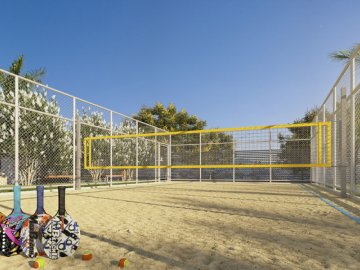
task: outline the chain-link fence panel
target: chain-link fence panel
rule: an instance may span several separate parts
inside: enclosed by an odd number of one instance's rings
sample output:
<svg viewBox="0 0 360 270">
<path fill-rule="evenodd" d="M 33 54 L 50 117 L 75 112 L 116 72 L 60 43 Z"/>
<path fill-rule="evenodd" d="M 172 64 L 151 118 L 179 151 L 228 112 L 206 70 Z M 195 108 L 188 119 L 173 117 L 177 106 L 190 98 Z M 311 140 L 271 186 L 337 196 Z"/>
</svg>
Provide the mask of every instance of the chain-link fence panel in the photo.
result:
<svg viewBox="0 0 360 270">
<path fill-rule="evenodd" d="M 13 106 L 2 103 L 0 103 L 0 187 L 4 187 L 14 184 L 15 178 L 15 124 L 15 110 Z"/>
<path fill-rule="evenodd" d="M 355 112 L 355 192 L 357 196 L 360 196 L 360 89 L 360 85 L 354 94 Z"/>
</svg>

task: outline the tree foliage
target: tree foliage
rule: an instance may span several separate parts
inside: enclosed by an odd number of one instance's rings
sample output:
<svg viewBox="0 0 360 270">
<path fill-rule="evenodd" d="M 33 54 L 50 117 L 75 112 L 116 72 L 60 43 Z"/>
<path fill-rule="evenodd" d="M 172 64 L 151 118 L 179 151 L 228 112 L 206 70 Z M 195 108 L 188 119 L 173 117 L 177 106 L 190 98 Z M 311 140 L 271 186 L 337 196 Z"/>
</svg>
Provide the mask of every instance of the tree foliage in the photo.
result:
<svg viewBox="0 0 360 270">
<path fill-rule="evenodd" d="M 19 182 L 24 185 L 28 185 L 33 184 L 36 179 L 40 179 L 54 173 L 64 173 L 68 174 L 71 167 L 72 155 L 71 136 L 72 130 L 71 125 L 64 120 L 57 117 L 60 113 L 60 109 L 55 95 L 49 97 L 45 89 L 35 84 L 19 79 L 18 91 L 19 105 L 24 108 L 28 108 L 32 110 L 22 109 L 19 110 Z M 1 103 L 0 106 L 0 147 L 1 151 L 0 155 L 2 163 L 9 164 L 13 163 L 15 152 L 15 142 L 14 138 L 15 130 L 15 120 L 14 107 Z M 15 104 L 15 80 L 13 76 L 1 74 L 0 79 L 0 100 L 11 104 Z M 25 57 L 21 56 L 14 61 L 8 70 L 21 76 Z M 46 70 L 42 68 L 31 72 L 26 72 L 23 76 L 34 81 L 41 82 Z"/>
<path fill-rule="evenodd" d="M 152 107 L 143 106 L 138 113 L 134 115 L 134 118 L 138 120 L 157 127 L 164 129 L 168 131 L 176 131 L 199 130 L 203 129 L 206 125 L 206 121 L 200 120 L 196 115 L 191 115 L 184 109 L 178 111 L 174 104 L 170 103 L 166 108 L 162 103 L 158 102 Z"/>
<path fill-rule="evenodd" d="M 345 63 L 346 65 L 348 62 L 354 54 L 360 45 L 360 43 L 358 43 L 351 48 L 347 50 L 340 50 L 330 53 L 330 58 L 336 61 L 340 61 Z M 356 62 L 359 63 L 360 63 L 360 53 L 358 53 L 355 58 Z"/>
<path fill-rule="evenodd" d="M 310 142 L 311 134 L 311 127 L 292 127 L 287 129 L 289 131 L 285 134 L 279 133 L 278 138 L 280 145 L 280 151 L 278 155 L 281 162 L 289 164 L 296 164 L 300 163 L 307 164 L 311 163 L 311 140 Z M 296 124 L 305 123 L 312 123 L 318 111 L 318 107 L 313 107 L 305 112 L 304 116 L 298 119 L 297 119 L 292 123 Z M 308 168 L 293 168 L 292 171 L 294 175 L 300 175 L 302 179 L 309 170 Z"/>
</svg>

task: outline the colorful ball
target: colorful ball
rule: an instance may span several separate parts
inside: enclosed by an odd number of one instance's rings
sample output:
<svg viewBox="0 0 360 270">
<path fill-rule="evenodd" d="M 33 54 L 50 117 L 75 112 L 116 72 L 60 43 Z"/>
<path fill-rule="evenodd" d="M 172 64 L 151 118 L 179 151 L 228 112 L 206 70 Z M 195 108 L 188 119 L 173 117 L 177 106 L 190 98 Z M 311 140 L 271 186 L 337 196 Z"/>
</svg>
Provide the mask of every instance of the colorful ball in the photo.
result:
<svg viewBox="0 0 360 270">
<path fill-rule="evenodd" d="M 84 252 L 82 256 L 82 260 L 87 261 L 91 260 L 93 257 L 92 253 L 90 252 L 92 251 L 87 250 L 85 251 Z"/>
<path fill-rule="evenodd" d="M 44 258 L 37 258 L 34 262 L 34 268 L 40 269 L 44 268 L 45 264 L 45 262 Z"/>
<path fill-rule="evenodd" d="M 129 265 L 129 261 L 125 258 L 121 258 L 119 262 L 119 267 L 122 268 L 130 266 Z"/>
</svg>

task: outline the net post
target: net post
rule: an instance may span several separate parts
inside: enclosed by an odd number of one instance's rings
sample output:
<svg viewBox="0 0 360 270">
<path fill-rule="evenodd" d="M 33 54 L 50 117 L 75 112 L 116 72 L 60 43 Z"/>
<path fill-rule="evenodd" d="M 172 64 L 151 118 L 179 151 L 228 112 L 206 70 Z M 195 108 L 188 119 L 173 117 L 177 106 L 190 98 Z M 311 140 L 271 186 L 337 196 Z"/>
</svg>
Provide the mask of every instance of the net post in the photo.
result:
<svg viewBox="0 0 360 270">
<path fill-rule="evenodd" d="M 314 157 L 314 153 L 313 136 L 313 127 L 310 127 L 310 163 L 313 163 Z M 314 174 L 315 176 L 315 168 L 310 168 L 310 183 L 314 183 L 314 178 L 315 180 Z"/>
<path fill-rule="evenodd" d="M 110 166 L 113 166 L 113 139 L 110 139 Z M 113 113 L 114 112 L 110 111 L 110 134 L 112 137 L 113 133 Z M 109 186 L 112 187 L 113 177 L 113 170 L 111 167 L 110 172 L 110 182 Z"/>
<path fill-rule="evenodd" d="M 199 165 L 202 165 L 202 137 L 200 132 L 199 135 Z M 199 168 L 199 181 L 202 182 L 202 170 L 203 169 Z"/>
<path fill-rule="evenodd" d="M 271 129 L 269 129 L 269 166 L 270 164 L 269 173 L 269 182 L 272 183 L 272 166 L 271 168 L 272 160 L 272 155 L 271 140 L 272 140 L 271 135 Z"/>
<path fill-rule="evenodd" d="M 233 136 L 233 149 L 232 153 L 233 157 L 233 165 L 235 165 L 235 155 L 236 143 L 234 133 Z M 232 172 L 232 179 L 234 183 L 235 181 L 235 167 L 233 167 Z"/>
<path fill-rule="evenodd" d="M 138 158 L 139 150 L 138 152 L 139 148 L 138 150 L 139 146 L 139 141 L 137 136 L 136 139 L 136 166 L 138 166 Z M 136 121 L 136 134 L 139 134 L 139 123 L 140 122 Z M 138 168 L 136 168 L 136 184 L 138 184 Z"/>
<path fill-rule="evenodd" d="M 170 166 L 171 166 L 171 149 L 172 151 L 171 144 L 171 135 L 169 135 L 169 141 L 167 155 L 167 165 Z M 171 181 L 172 180 L 171 177 L 171 168 L 167 168 L 167 174 L 168 172 L 167 181 Z"/>
<path fill-rule="evenodd" d="M 15 121 L 14 128 L 15 150 L 14 162 L 15 170 L 14 174 L 15 180 L 15 184 L 19 184 L 19 77 L 15 75 L 15 87 L 14 92 L 15 90 L 14 96 L 15 100 L 14 117 Z"/>
<path fill-rule="evenodd" d="M 156 166 L 157 164 L 157 135 L 155 135 L 154 140 L 154 151 L 155 149 L 154 164 Z M 154 181 L 157 182 L 158 180 L 157 173 L 158 171 L 156 167 L 154 168 L 155 177 L 154 175 Z M 155 133 L 157 133 L 157 129 L 155 126 Z"/>
<path fill-rule="evenodd" d="M 350 195 L 354 195 L 356 191 L 355 178 L 355 168 L 356 164 L 355 158 L 356 160 L 355 153 L 355 142 L 356 138 L 355 131 L 355 99 L 353 91 L 354 90 L 356 85 L 355 82 L 355 73 L 356 75 L 355 66 L 356 68 L 355 58 L 352 58 L 350 66 L 350 120 L 350 131 L 349 129 L 350 135 L 350 168 L 349 166 L 350 172 Z"/>
<path fill-rule="evenodd" d="M 161 164 L 162 159 L 161 154 L 161 140 L 160 140 L 157 145 L 158 151 L 157 167 L 158 166 L 162 165 Z M 161 182 L 162 170 L 162 168 L 158 167 L 158 181 Z"/>
<path fill-rule="evenodd" d="M 317 125 L 318 131 L 318 164 L 322 164 L 322 127 L 320 123 L 318 121 Z"/>
<path fill-rule="evenodd" d="M 346 88 L 342 86 L 341 91 L 341 148 L 340 146 L 341 152 L 341 197 L 345 198 L 346 196 L 346 171 L 347 163 L 346 158 L 347 160 L 346 153 L 346 148 L 347 144 L 346 139 L 347 132 L 346 123 L 346 115 L 347 109 L 346 107 L 347 103 L 346 92 Z"/>
</svg>

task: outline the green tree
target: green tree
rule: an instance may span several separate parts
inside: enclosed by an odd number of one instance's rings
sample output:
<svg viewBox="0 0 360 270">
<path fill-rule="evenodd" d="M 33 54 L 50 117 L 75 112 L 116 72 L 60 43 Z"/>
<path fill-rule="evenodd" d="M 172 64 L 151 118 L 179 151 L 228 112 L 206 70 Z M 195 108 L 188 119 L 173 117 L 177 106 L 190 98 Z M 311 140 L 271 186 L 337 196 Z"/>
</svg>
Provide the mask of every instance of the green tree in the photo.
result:
<svg viewBox="0 0 360 270">
<path fill-rule="evenodd" d="M 191 115 L 184 109 L 178 111 L 174 104 L 170 103 L 167 108 L 159 102 L 152 107 L 143 106 L 138 113 L 133 116 L 135 119 L 168 131 L 176 131 L 199 130 L 203 129 L 206 125 L 206 121 L 200 120 L 196 115 Z"/>
<path fill-rule="evenodd" d="M 288 132 L 278 134 L 278 140 L 280 144 L 280 151 L 278 155 L 279 160 L 284 163 L 291 164 L 296 164 L 300 163 L 307 164 L 311 163 L 311 127 L 293 127 L 287 129 Z M 295 124 L 306 123 L 312 123 L 318 111 L 318 107 L 313 107 L 305 112 L 304 116 L 298 119 L 293 122 Z M 310 169 L 307 168 L 291 168 L 294 175 L 300 175 L 302 179 Z"/>
<path fill-rule="evenodd" d="M 18 91 L 20 108 L 19 117 L 19 182 L 24 185 L 32 185 L 36 179 L 41 179 L 51 173 L 64 173 L 69 174 L 71 167 L 72 156 L 71 135 L 72 132 L 71 125 L 61 118 L 55 117 L 60 115 L 60 108 L 57 102 L 55 95 L 48 97 L 46 89 L 35 83 L 31 83 L 23 79 L 19 79 Z M 0 73 L 0 100 L 6 102 L 0 104 L 0 148 L 1 150 L 0 157 L 3 164 L 12 164 L 15 153 L 14 146 L 15 122 L 14 107 L 6 104 L 5 103 L 15 104 L 15 80 L 14 76 Z M 22 55 L 18 59 L 14 60 L 9 69 L 10 72 L 25 77 L 30 80 L 37 82 L 41 82 L 46 70 L 42 68 L 22 74 L 24 58 Z"/>
</svg>

